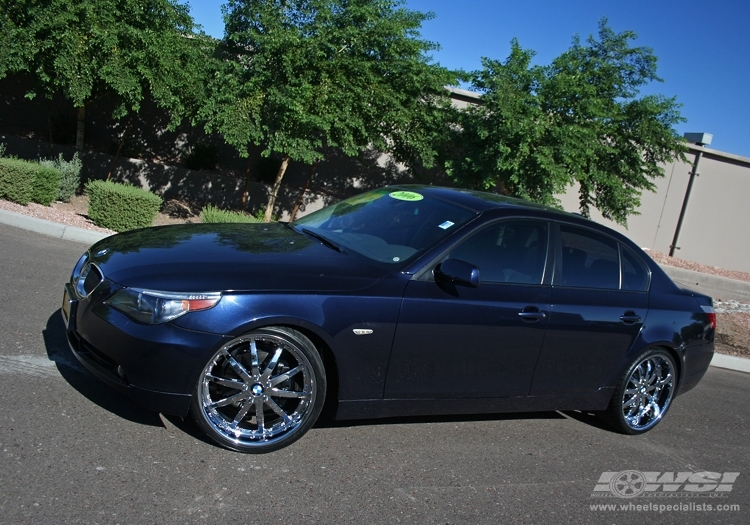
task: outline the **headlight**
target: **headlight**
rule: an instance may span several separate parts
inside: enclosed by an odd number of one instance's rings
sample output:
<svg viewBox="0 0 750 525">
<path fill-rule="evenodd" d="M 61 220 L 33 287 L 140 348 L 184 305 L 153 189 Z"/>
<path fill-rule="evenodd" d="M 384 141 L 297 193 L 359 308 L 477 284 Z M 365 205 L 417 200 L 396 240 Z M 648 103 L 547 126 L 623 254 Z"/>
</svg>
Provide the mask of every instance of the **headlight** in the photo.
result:
<svg viewBox="0 0 750 525">
<path fill-rule="evenodd" d="M 156 324 L 168 322 L 189 312 L 209 309 L 216 305 L 221 298 L 221 293 L 217 292 L 201 293 L 187 293 L 165 292 L 149 290 L 143 290 L 132 288 L 123 288 L 116 292 L 106 303 L 137 321 L 148 324 Z"/>
</svg>

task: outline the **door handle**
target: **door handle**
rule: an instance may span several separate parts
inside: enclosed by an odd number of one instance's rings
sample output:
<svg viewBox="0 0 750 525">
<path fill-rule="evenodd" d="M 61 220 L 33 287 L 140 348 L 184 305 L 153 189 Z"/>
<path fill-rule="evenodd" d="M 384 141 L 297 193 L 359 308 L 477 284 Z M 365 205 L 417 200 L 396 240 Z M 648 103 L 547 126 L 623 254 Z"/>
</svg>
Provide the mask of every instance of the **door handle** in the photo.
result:
<svg viewBox="0 0 750 525">
<path fill-rule="evenodd" d="M 518 314 L 524 321 L 535 322 L 546 318 L 546 314 L 535 307 L 526 307 Z"/>
<path fill-rule="evenodd" d="M 620 320 L 625 324 L 633 324 L 637 323 L 641 321 L 641 316 L 637 315 L 636 313 L 631 311 L 626 311 L 621 317 L 620 315 Z"/>
</svg>

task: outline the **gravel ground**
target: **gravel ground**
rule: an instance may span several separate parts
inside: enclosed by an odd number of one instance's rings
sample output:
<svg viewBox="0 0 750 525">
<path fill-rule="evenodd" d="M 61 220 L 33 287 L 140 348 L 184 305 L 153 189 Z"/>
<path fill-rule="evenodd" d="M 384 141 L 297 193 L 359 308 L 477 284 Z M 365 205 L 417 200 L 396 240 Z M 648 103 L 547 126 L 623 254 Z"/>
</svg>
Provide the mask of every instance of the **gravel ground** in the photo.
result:
<svg viewBox="0 0 750 525">
<path fill-rule="evenodd" d="M 717 314 L 717 323 L 716 350 L 720 353 L 750 358 L 750 305 L 729 301 L 716 304 Z M 115 233 L 110 230 L 97 227 L 88 217 L 88 198 L 84 196 L 74 196 L 70 203 L 57 202 L 48 207 L 32 203 L 22 206 L 12 202 L 0 200 L 0 209 L 23 214 L 63 224 L 106 233 Z M 656 251 L 652 251 L 648 254 L 658 263 L 743 281 L 750 282 L 750 273 L 724 269 L 675 258 Z M 184 203 L 172 200 L 165 202 L 153 225 L 160 225 L 199 222 L 199 210 Z"/>
<path fill-rule="evenodd" d="M 669 256 L 661 252 L 655 251 L 646 252 L 658 263 L 662 265 L 666 265 L 680 268 L 719 276 L 741 281 L 750 282 L 750 273 L 723 269 L 718 267 L 705 265 Z"/>
</svg>

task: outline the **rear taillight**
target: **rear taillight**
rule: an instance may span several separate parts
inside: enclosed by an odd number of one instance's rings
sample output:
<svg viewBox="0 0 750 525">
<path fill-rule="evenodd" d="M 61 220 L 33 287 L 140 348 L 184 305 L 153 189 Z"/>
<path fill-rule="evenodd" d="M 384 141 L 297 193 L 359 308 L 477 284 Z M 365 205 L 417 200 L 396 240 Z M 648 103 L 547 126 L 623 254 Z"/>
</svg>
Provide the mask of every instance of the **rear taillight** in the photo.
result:
<svg viewBox="0 0 750 525">
<path fill-rule="evenodd" d="M 710 323 L 712 328 L 715 329 L 717 328 L 717 320 L 716 313 L 713 306 L 709 306 L 701 305 L 701 307 L 706 314 Z"/>
</svg>

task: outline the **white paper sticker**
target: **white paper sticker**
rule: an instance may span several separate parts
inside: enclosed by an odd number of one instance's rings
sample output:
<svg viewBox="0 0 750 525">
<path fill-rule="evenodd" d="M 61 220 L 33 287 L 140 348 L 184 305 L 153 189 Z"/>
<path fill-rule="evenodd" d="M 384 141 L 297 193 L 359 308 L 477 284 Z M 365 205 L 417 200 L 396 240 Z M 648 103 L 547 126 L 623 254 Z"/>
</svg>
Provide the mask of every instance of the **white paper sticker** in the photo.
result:
<svg viewBox="0 0 750 525">
<path fill-rule="evenodd" d="M 446 221 L 438 226 L 440 227 L 440 228 L 445 230 L 449 228 L 454 225 L 454 223 L 450 221 Z"/>
</svg>

